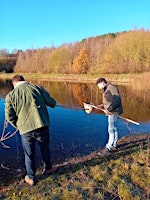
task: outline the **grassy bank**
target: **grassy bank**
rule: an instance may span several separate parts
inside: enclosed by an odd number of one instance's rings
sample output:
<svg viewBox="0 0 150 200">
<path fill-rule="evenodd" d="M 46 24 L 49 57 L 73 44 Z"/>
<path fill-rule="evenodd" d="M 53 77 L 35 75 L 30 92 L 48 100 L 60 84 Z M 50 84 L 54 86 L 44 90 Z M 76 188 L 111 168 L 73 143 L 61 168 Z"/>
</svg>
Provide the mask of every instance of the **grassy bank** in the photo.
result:
<svg viewBox="0 0 150 200">
<path fill-rule="evenodd" d="M 149 189 L 150 181 L 149 175 L 150 170 L 149 159 L 150 141 L 149 143 L 150 134 L 145 135 L 140 135 L 136 136 L 134 135 L 123 138 L 119 140 L 119 149 L 111 154 L 103 155 L 102 151 L 99 157 L 96 152 L 84 157 L 80 158 L 74 158 L 58 166 L 58 172 L 50 176 L 46 176 L 40 175 L 40 169 L 37 173 L 37 184 L 32 187 L 26 185 L 23 180 L 16 182 L 5 189 L 1 190 L 1 198 L 8 200 L 8 199 L 21 200 L 25 199 L 28 200 L 74 200 L 76 199 L 81 200 L 115 200 L 146 200 L 149 198 L 150 188 Z"/>
<path fill-rule="evenodd" d="M 146 85 L 142 85 L 145 84 L 150 83 L 150 78 L 149 80 L 150 74 L 150 72 L 143 72 L 145 73 L 135 74 L 97 74 L 93 75 L 85 74 L 50 74 L 32 73 L 19 73 L 24 76 L 26 80 L 37 80 L 54 81 L 79 82 L 91 82 L 95 83 L 96 81 L 99 77 L 103 77 L 107 79 L 109 81 L 120 83 L 123 83 L 140 84 L 144 87 Z M 11 79 L 17 73 L 0 73 L 0 78 L 3 79 Z"/>
<path fill-rule="evenodd" d="M 27 74 L 29 73 L 20 73 L 27 79 L 33 80 L 35 79 L 44 80 L 61 81 L 84 82 L 94 82 L 100 77 L 104 77 L 110 81 L 127 82 L 135 75 L 129 74 L 98 74 L 93 75 L 75 74 L 47 74 L 33 73 Z M 8 78 L 11 79 L 17 73 L 1 73 L 0 76 L 0 78 L 4 79 Z"/>
</svg>

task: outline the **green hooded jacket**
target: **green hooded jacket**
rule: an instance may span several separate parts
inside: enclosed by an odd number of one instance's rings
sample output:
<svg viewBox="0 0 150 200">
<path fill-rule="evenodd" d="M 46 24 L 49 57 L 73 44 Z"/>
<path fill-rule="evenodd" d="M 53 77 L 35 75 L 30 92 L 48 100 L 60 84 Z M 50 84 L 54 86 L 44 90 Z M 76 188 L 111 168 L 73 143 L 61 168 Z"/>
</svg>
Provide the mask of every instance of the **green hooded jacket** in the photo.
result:
<svg viewBox="0 0 150 200">
<path fill-rule="evenodd" d="M 46 106 L 50 106 L 50 107 L 54 108 L 56 104 L 56 102 L 45 89 L 39 86 L 34 85 L 27 82 L 24 82 L 20 84 L 10 92 L 7 95 L 5 101 L 5 117 L 8 122 L 14 127 L 20 131 L 20 134 L 24 134 L 42 127 L 51 125 L 50 124 L 50 120 L 47 108 Z"/>
</svg>

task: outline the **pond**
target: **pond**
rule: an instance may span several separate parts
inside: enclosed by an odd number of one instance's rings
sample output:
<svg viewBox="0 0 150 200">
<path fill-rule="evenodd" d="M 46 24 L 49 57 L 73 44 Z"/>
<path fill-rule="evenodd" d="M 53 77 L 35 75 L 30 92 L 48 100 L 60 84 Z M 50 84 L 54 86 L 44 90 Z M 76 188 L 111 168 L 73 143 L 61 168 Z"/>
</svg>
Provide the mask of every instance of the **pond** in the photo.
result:
<svg viewBox="0 0 150 200">
<path fill-rule="evenodd" d="M 57 105 L 54 109 L 48 108 L 51 121 L 50 132 L 50 145 L 52 160 L 53 164 L 59 164 L 64 162 L 71 158 L 86 155 L 96 150 L 104 148 L 108 138 L 107 129 L 107 117 L 101 112 L 94 110 L 92 113 L 88 114 L 83 110 L 83 102 L 92 102 L 96 105 L 101 104 L 102 100 L 102 94 L 95 84 L 91 83 L 81 83 L 61 82 L 41 81 L 32 81 L 32 83 L 37 84 L 45 88 L 57 102 Z M 150 97 L 147 95 L 149 91 L 145 89 L 141 91 L 137 90 L 130 85 L 118 85 L 122 97 L 122 101 L 124 110 L 123 117 L 131 119 L 140 123 L 139 126 L 119 119 L 119 138 L 134 133 L 150 133 Z M 0 149 L 1 153 L 0 158 L 0 185 L 7 185 L 10 181 L 18 178 L 24 175 L 25 171 L 24 164 L 24 157 L 19 132 L 3 143 L 11 148 L 5 148 L 0 143 Z M 2 135 L 4 124 L 4 120 L 5 118 L 4 113 L 5 97 L 8 92 L 12 90 L 12 88 L 10 80 L 0 80 L 0 121 L 0 135 Z M 36 158 L 37 167 L 42 166 L 41 156 L 37 145 L 37 151 Z M 10 125 L 5 130 L 5 135 L 9 130 L 12 134 L 15 130 Z"/>
</svg>

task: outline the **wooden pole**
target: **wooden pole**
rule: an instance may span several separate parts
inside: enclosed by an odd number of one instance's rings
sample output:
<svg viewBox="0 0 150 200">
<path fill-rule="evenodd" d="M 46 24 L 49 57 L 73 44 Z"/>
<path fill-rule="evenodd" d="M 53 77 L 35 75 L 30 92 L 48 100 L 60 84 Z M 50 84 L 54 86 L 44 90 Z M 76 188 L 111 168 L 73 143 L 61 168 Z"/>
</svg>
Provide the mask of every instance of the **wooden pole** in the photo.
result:
<svg viewBox="0 0 150 200">
<path fill-rule="evenodd" d="M 132 120 L 121 116 L 116 114 L 113 115 L 115 115 L 120 118 L 128 122 L 138 125 L 141 125 L 137 122 Z M 90 107 L 94 108 L 98 110 L 100 110 L 104 112 L 105 112 L 105 110 L 98 107 L 92 104 L 84 103 L 84 105 L 86 105 Z M 112 115 L 113 113 L 109 112 L 108 111 L 108 115 Z"/>
</svg>

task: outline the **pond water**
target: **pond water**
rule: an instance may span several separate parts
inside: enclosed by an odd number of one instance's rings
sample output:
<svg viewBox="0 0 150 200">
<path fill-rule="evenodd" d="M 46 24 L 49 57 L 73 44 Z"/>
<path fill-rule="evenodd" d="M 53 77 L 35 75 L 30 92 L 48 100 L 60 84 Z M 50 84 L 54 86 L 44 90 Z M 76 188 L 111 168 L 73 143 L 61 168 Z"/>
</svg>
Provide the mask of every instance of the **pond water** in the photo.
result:
<svg viewBox="0 0 150 200">
<path fill-rule="evenodd" d="M 91 83 L 79 83 L 61 82 L 39 81 L 32 81 L 32 83 L 37 84 L 45 88 L 57 102 L 57 105 L 54 109 L 48 108 L 51 121 L 50 132 L 50 145 L 52 160 L 53 164 L 57 164 L 62 163 L 73 157 L 76 157 L 86 155 L 96 150 L 104 148 L 108 138 L 107 129 L 107 118 L 103 113 L 94 110 L 92 113 L 88 114 L 83 110 L 83 102 L 93 102 L 96 106 L 102 102 L 102 94 L 95 84 Z M 120 119 L 118 128 L 119 138 L 134 133 L 150 133 L 150 98 L 147 94 L 149 93 L 149 89 L 137 90 L 130 85 L 118 85 L 121 94 L 124 111 L 122 116 L 131 119 L 140 123 L 139 126 L 130 123 L 128 124 Z M 5 148 L 0 144 L 0 184 L 5 185 L 12 180 L 24 175 L 25 171 L 24 164 L 24 158 L 19 132 L 11 138 L 3 142 L 11 148 Z M 0 80 L 0 135 L 2 135 L 4 124 L 4 118 L 5 120 L 4 111 L 5 97 L 8 92 L 12 90 L 12 87 L 9 80 Z M 37 166 L 41 166 L 42 164 L 40 153 L 37 145 L 37 155 L 36 153 Z M 5 135 L 9 130 L 12 134 L 15 130 L 10 125 L 5 130 Z"/>
</svg>

